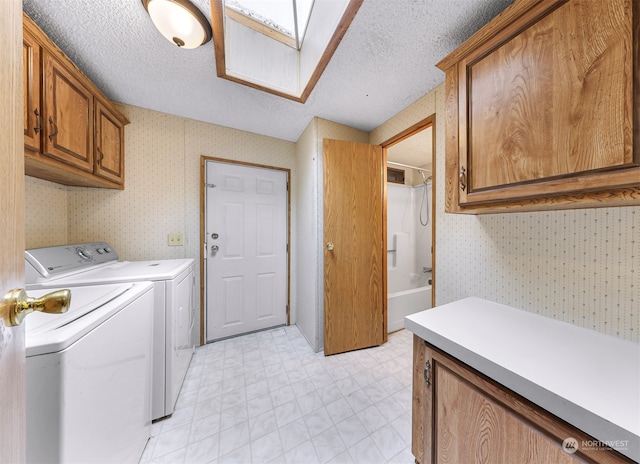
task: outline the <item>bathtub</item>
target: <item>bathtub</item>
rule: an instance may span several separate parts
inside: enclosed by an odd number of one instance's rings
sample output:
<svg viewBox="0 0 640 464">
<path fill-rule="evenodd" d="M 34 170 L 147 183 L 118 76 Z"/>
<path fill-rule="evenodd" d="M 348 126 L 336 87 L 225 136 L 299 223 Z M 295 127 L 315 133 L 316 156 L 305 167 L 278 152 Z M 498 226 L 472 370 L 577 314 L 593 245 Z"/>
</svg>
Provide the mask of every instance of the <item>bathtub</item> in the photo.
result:
<svg viewBox="0 0 640 464">
<path fill-rule="evenodd" d="M 430 285 L 411 289 L 388 294 L 388 332 L 390 333 L 404 328 L 404 317 L 411 314 L 427 309 L 431 308 L 431 297 L 432 287 Z"/>
</svg>

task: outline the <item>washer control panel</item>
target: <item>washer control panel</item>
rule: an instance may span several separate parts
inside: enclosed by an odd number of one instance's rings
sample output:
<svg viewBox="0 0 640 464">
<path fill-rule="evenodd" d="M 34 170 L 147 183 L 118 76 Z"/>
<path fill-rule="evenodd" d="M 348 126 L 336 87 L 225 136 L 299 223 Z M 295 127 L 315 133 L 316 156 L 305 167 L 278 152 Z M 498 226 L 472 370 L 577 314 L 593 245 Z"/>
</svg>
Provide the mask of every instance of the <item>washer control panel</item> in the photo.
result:
<svg viewBox="0 0 640 464">
<path fill-rule="evenodd" d="M 116 251 L 106 242 L 93 242 L 88 243 L 31 249 L 25 251 L 25 258 L 27 283 L 33 283 L 34 278 L 38 280 L 46 280 L 74 273 L 88 270 L 94 267 L 117 261 L 119 257 Z"/>
</svg>

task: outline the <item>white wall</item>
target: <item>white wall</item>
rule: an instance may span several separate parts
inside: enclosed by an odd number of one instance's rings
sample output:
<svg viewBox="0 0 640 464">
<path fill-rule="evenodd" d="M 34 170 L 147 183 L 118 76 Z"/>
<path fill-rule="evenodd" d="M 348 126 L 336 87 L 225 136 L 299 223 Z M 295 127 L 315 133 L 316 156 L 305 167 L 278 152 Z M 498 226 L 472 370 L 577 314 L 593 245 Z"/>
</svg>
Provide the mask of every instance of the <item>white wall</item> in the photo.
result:
<svg viewBox="0 0 640 464">
<path fill-rule="evenodd" d="M 321 296 L 317 292 L 318 268 L 318 256 L 317 245 L 319 228 L 317 220 L 318 208 L 318 168 L 316 147 L 317 133 L 317 121 L 314 117 L 297 142 L 295 148 L 298 178 L 295 193 L 296 197 L 298 225 L 298 239 L 296 245 L 298 274 L 296 280 L 298 299 L 296 324 L 314 350 L 318 351 L 320 344 L 318 329 L 318 300 Z"/>
</svg>

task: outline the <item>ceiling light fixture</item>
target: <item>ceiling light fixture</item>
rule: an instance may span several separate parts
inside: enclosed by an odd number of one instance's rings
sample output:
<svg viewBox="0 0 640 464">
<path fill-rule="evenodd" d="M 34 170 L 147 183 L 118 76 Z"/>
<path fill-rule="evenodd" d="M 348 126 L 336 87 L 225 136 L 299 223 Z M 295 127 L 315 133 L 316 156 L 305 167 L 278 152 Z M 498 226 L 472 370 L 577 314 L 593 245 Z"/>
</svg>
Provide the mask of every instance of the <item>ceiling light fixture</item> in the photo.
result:
<svg viewBox="0 0 640 464">
<path fill-rule="evenodd" d="M 208 42 L 212 36 L 211 26 L 203 13 L 194 5 L 188 0 L 141 0 L 144 6 L 156 27 L 166 39 L 181 48 L 193 49 Z"/>
</svg>

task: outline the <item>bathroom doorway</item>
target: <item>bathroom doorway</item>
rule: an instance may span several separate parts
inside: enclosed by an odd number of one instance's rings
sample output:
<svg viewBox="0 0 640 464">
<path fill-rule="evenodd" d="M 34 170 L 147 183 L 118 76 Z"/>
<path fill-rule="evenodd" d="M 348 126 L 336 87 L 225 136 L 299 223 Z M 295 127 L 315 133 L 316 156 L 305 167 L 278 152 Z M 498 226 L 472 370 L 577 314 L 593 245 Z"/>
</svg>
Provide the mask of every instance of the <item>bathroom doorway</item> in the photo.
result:
<svg viewBox="0 0 640 464">
<path fill-rule="evenodd" d="M 388 332 L 394 332 L 404 327 L 404 316 L 433 307 L 434 303 L 435 273 L 435 242 L 434 191 L 435 116 L 431 116 L 381 144 L 386 151 L 387 167 L 387 280 Z"/>
</svg>

